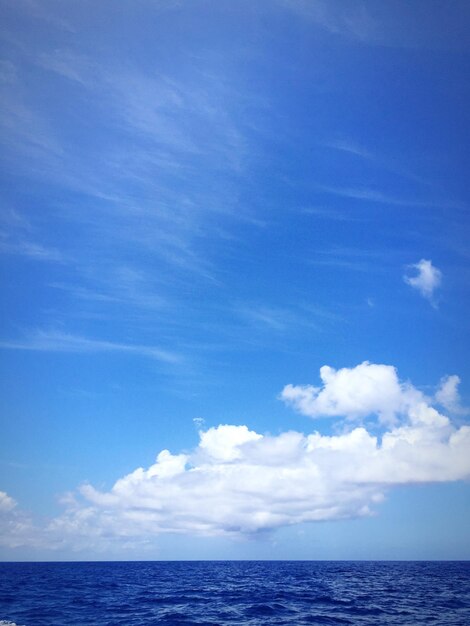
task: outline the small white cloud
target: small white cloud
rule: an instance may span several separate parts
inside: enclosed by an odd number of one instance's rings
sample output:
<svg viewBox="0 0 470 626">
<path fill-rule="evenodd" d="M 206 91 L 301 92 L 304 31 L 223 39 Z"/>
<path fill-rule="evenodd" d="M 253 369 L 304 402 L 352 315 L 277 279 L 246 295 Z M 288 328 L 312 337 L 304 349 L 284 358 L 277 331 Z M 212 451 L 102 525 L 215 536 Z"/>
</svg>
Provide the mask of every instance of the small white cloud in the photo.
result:
<svg viewBox="0 0 470 626">
<path fill-rule="evenodd" d="M 456 375 L 450 375 L 452 376 L 447 376 L 441 379 L 440 387 L 439 388 L 435 395 L 436 402 L 450 412 L 450 413 L 463 415 L 468 413 L 468 409 L 462 406 L 459 393 L 457 388 L 460 383 L 460 378 Z"/>
<path fill-rule="evenodd" d="M 200 417 L 195 417 L 194 419 L 193 417 L 193 422 L 197 429 L 200 430 L 202 429 L 205 423 L 205 422 L 204 418 Z"/>
<path fill-rule="evenodd" d="M 260 439 L 261 435 L 249 430 L 246 426 L 220 425 L 219 426 L 200 433 L 200 449 L 206 453 L 210 458 L 222 461 L 231 461 L 240 457 L 240 446 L 248 442 Z"/>
<path fill-rule="evenodd" d="M 421 295 L 432 302 L 435 290 L 440 286 L 442 279 L 442 272 L 432 264 L 431 260 L 421 259 L 418 263 L 410 265 L 409 269 L 417 271 L 417 274 L 412 276 L 405 274 L 403 278 L 405 283 L 416 289 Z"/>
<path fill-rule="evenodd" d="M 9 496 L 6 492 L 0 491 L 0 512 L 12 511 L 11 510 L 16 506 L 16 503 L 14 499 Z"/>
<path fill-rule="evenodd" d="M 320 367 L 320 377 L 323 383 L 323 387 L 306 386 L 288 384 L 281 393 L 281 399 L 303 414 L 314 418 L 323 417 L 335 417 L 344 416 L 350 419 L 362 418 L 375 414 L 383 421 L 393 421 L 398 413 L 403 412 L 410 394 L 410 388 L 401 384 L 394 367 L 387 365 L 373 364 L 366 361 L 353 368 L 344 368 L 336 370 L 328 366 Z"/>
</svg>

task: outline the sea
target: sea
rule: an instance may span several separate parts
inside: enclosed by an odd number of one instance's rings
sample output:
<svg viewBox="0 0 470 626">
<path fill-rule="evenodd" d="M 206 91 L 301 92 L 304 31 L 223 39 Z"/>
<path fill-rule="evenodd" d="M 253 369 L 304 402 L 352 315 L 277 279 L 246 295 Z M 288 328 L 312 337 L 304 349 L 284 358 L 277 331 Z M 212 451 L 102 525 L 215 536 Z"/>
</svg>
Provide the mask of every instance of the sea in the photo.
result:
<svg viewBox="0 0 470 626">
<path fill-rule="evenodd" d="M 169 562 L 118 562 L 0 563 L 0 626 L 89 626 L 212 625 L 223 626 L 291 625 L 422 626 L 470 626 L 470 562 L 418 562 L 258 561 L 173 561 Z"/>
</svg>

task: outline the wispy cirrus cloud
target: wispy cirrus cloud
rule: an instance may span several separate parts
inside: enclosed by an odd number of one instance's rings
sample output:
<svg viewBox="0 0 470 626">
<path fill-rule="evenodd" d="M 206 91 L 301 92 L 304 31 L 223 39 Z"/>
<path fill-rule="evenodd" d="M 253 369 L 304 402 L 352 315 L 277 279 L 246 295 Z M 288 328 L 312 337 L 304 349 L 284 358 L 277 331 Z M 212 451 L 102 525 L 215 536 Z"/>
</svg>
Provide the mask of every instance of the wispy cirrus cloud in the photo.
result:
<svg viewBox="0 0 470 626">
<path fill-rule="evenodd" d="M 234 313 L 249 324 L 258 328 L 281 333 L 284 332 L 291 332 L 308 328 L 317 330 L 321 327 L 318 323 L 318 317 L 323 317 L 323 322 L 328 318 L 325 313 L 322 315 L 313 308 L 303 307 L 289 309 L 285 308 L 264 305 L 259 303 L 246 303 L 235 306 Z"/>
<path fill-rule="evenodd" d="M 16 255 L 27 257 L 39 261 L 46 261 L 65 262 L 66 258 L 60 250 L 51 246 L 45 246 L 35 240 L 38 236 L 29 220 L 22 214 L 15 210 L 10 208 L 6 208 L 0 212 L 0 253 Z"/>
<path fill-rule="evenodd" d="M 435 206 L 434 201 L 429 202 L 413 199 L 400 198 L 377 189 L 368 188 L 340 187 L 322 186 L 318 186 L 319 191 L 330 194 L 355 200 L 363 200 L 368 202 L 389 205 L 418 207 Z"/>
<path fill-rule="evenodd" d="M 442 209 L 446 208 L 450 209 L 461 210 L 465 210 L 465 205 L 458 201 L 448 198 L 443 198 L 441 201 L 434 198 L 425 198 L 420 192 L 419 197 L 402 197 L 383 191 L 379 188 L 361 187 L 340 187 L 324 185 L 319 184 L 315 186 L 319 192 L 353 200 L 364 201 L 370 205 L 374 204 L 401 207 L 407 207 L 421 209 Z"/>
<path fill-rule="evenodd" d="M 1 142 L 4 147 L 1 154 L 2 160 L 8 164 L 12 162 L 17 164 L 20 157 L 28 162 L 46 159 L 50 162 L 63 154 L 63 150 L 52 125 L 31 106 L 27 102 L 26 89 L 14 64 L 10 63 L 12 70 L 11 75 L 8 80 L 0 82 L 0 92 L 2 96 L 0 111 Z"/>
<path fill-rule="evenodd" d="M 374 159 L 374 155 L 368 150 L 364 147 L 353 141 L 342 138 L 336 138 L 321 142 L 321 145 L 338 151 L 348 153 L 362 158 L 368 160 Z"/>
<path fill-rule="evenodd" d="M 81 336 L 54 331 L 45 331 L 39 330 L 24 340 L 16 341 L 0 341 L 0 348 L 16 350 L 27 350 L 45 352 L 84 353 L 91 353 L 110 352 L 128 354 L 133 354 L 172 364 L 181 362 L 183 358 L 178 353 L 155 346 L 138 345 L 93 339 Z"/>
<path fill-rule="evenodd" d="M 19 241 L 1 240 L 0 238 L 0 253 L 17 255 L 31 258 L 32 259 L 40 261 L 44 261 L 63 262 L 65 259 L 63 254 L 58 250 L 54 248 L 49 248 L 40 244 L 29 241 Z"/>
<path fill-rule="evenodd" d="M 93 205 L 82 202 L 79 212 L 69 205 L 45 207 L 49 220 L 75 223 L 88 230 L 87 237 L 97 239 L 93 249 L 94 262 L 103 245 L 102 230 L 108 240 L 115 239 L 121 246 L 133 244 L 147 247 L 151 254 L 182 273 L 189 273 L 212 279 L 209 259 L 202 246 L 205 240 L 222 236 L 228 224 L 249 219 L 251 210 L 238 205 L 236 183 L 251 158 L 249 137 L 254 131 L 246 127 L 243 116 L 248 96 L 241 96 L 226 77 L 204 72 L 204 62 L 189 75 L 168 78 L 165 73 L 133 66 L 131 61 L 111 61 L 87 56 L 69 49 L 53 49 L 30 58 L 30 64 L 59 81 L 59 90 L 69 97 L 73 85 L 75 99 L 86 103 L 87 116 L 99 126 L 101 139 L 97 145 L 86 129 L 78 143 L 63 137 L 63 124 L 77 123 L 64 115 L 60 125 L 43 111 L 30 105 L 31 96 L 23 79 L 24 62 L 6 88 L 7 97 L 0 113 L 6 131 L 3 135 L 5 146 L 4 157 L 27 177 L 93 199 Z M 20 157 L 28 156 L 28 168 Z"/>
<path fill-rule="evenodd" d="M 277 0 L 277 3 L 300 19 L 313 23 L 332 35 L 339 36 L 347 41 L 374 46 L 381 46 L 418 49 L 427 49 L 462 50 L 469 49 L 465 26 L 468 20 L 468 5 L 464 2 L 456 2 L 450 6 L 437 3 L 430 12 L 428 2 L 416 2 L 411 5 L 400 3 L 388 3 L 378 4 L 372 0 L 365 0 L 355 3 L 350 3 L 339 0 Z"/>
<path fill-rule="evenodd" d="M 301 213 L 320 219 L 338 221 L 356 221 L 363 218 L 357 215 L 355 215 L 351 212 L 339 210 L 335 208 L 319 207 L 310 206 L 300 209 Z"/>
<path fill-rule="evenodd" d="M 139 309 L 153 311 L 160 311 L 170 306 L 166 298 L 162 294 L 162 283 L 148 276 L 148 272 L 126 265 L 104 267 L 99 275 L 83 270 L 83 279 L 65 283 L 50 283 L 49 287 L 67 294 L 70 298 L 83 302 L 100 303 L 104 306 L 120 303 L 124 303 L 131 309 Z"/>
<path fill-rule="evenodd" d="M 429 185 L 429 181 L 418 175 L 410 167 L 406 167 L 403 163 L 403 157 L 398 159 L 374 152 L 357 142 L 350 139 L 338 137 L 321 142 L 321 145 L 332 150 L 359 158 L 367 162 L 372 166 L 418 183 Z M 355 189 L 354 191 L 359 193 L 365 191 Z"/>
<path fill-rule="evenodd" d="M 146 72 L 139 68 L 100 62 L 67 50 L 55 50 L 41 56 L 38 62 L 43 68 L 76 83 L 93 97 L 110 104 L 108 111 L 123 133 L 132 132 L 135 141 L 140 138 L 151 142 L 161 149 L 190 160 L 198 156 L 210 159 L 217 168 L 238 168 L 246 146 L 246 140 L 236 119 L 237 99 L 229 106 L 225 98 L 230 94 L 235 98 L 235 93 L 223 77 L 209 77 L 202 72 L 197 73 L 199 80 L 185 78 L 182 82 L 173 77 L 169 79 L 164 73 Z M 206 82 L 210 82 L 210 90 L 205 87 Z"/>
<path fill-rule="evenodd" d="M 165 72 L 133 64 L 132 59 L 108 59 L 88 56 L 83 50 L 65 49 L 44 45 L 42 53 L 21 48 L 21 62 L 11 50 L 13 61 L 4 67 L 6 100 L 0 115 L 4 123 L 4 158 L 15 174 L 39 189 L 41 212 L 32 211 L 30 198 L 14 214 L 27 215 L 28 231 L 13 220 L 3 224 L 4 236 L 0 241 L 0 252 L 24 256 L 32 260 L 62 263 L 62 267 L 52 269 L 48 283 L 50 302 L 47 315 L 67 327 L 71 318 L 79 318 L 90 326 L 83 337 L 43 330 L 18 342 L 14 337 L 2 345 L 9 348 L 77 353 L 96 352 L 133 354 L 171 364 L 184 360 L 174 349 L 139 344 L 139 335 L 155 327 L 158 314 L 157 344 L 168 345 L 168 338 L 198 327 L 193 318 L 185 315 L 184 296 L 200 283 L 216 288 L 221 283 L 213 260 L 219 248 L 233 245 L 233 227 L 247 223 L 259 225 L 251 208 L 238 203 L 238 184 L 250 159 L 250 133 L 243 121 L 243 112 L 250 98 L 246 93 L 240 96 L 231 79 L 218 71 L 206 72 L 205 62 L 195 60 L 190 74 L 168 77 Z M 34 106 L 37 95 L 25 78 L 30 70 L 43 77 L 46 92 L 52 86 L 68 103 L 55 117 L 52 109 Z M 112 324 L 134 323 L 136 345 L 104 339 L 95 322 L 106 319 Z M 82 109 L 78 120 L 68 117 L 77 105 Z M 96 141 L 87 123 L 100 135 Z"/>
<path fill-rule="evenodd" d="M 309 260 L 308 263 L 312 265 L 328 268 L 335 268 L 341 270 L 364 272 L 371 272 L 371 265 L 364 261 L 341 258 L 318 258 Z M 377 271 L 377 266 L 374 266 L 374 271 Z"/>
<path fill-rule="evenodd" d="M 70 22 L 65 15 L 60 15 L 61 12 L 56 5 L 47 0 L 44 2 L 36 0 L 6 0 L 6 5 L 10 7 L 14 6 L 17 11 L 18 9 L 30 19 L 35 20 L 42 21 L 50 25 L 55 29 L 71 33 L 75 32 L 75 30 Z"/>
<path fill-rule="evenodd" d="M 376 28 L 376 23 L 370 11 L 367 10 L 364 3 L 358 3 L 353 5 L 323 0 L 275 0 L 281 6 L 302 18 L 311 21 L 332 34 L 344 36 L 366 42 L 374 38 Z"/>
<path fill-rule="evenodd" d="M 390 249 L 386 250 L 384 249 L 380 250 L 374 249 L 335 246 L 329 249 L 324 249 L 316 250 L 316 256 L 308 260 L 308 264 L 360 272 L 380 272 L 385 270 L 400 254 L 397 250 Z"/>
</svg>

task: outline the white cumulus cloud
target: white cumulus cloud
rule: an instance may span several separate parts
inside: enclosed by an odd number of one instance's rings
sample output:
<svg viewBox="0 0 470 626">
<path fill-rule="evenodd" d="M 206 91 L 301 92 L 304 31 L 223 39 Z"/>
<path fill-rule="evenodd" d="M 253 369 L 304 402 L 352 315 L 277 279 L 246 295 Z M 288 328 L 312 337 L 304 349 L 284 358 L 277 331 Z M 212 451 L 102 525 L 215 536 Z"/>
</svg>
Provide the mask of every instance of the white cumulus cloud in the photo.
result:
<svg viewBox="0 0 470 626">
<path fill-rule="evenodd" d="M 439 287 L 442 281 L 442 272 L 432 264 L 431 260 L 421 259 L 418 263 L 410 265 L 409 269 L 413 271 L 413 275 L 405 274 L 403 278 L 406 283 L 417 290 L 421 295 L 432 302 L 435 290 Z"/>
<path fill-rule="evenodd" d="M 14 499 L 9 496 L 6 492 L 2 491 L 0 491 L 0 512 L 4 512 L 11 511 L 16 505 L 16 503 Z"/>
<path fill-rule="evenodd" d="M 43 534 L 43 530 L 35 527 L 28 515 L 19 509 L 15 500 L 4 491 L 0 491 L 0 546 L 10 548 L 14 548 L 27 545 L 30 546 L 39 546 L 44 545 Z M 46 545 L 50 545 L 48 541 Z"/>
<path fill-rule="evenodd" d="M 322 387 L 288 385 L 282 393 L 283 399 L 305 414 L 313 416 L 328 415 L 354 420 L 373 415 L 386 424 L 385 428 L 372 424 L 371 432 L 360 424 L 343 432 L 337 435 L 325 435 L 315 431 L 309 434 L 292 431 L 274 435 L 256 433 L 244 425 L 221 425 L 199 432 L 199 445 L 187 454 L 173 454 L 167 450 L 159 453 L 154 464 L 147 469 L 140 468 L 118 480 L 109 491 L 102 491 L 88 484 L 81 487 L 63 514 L 50 524 L 48 532 L 64 537 L 82 537 L 85 542 L 150 538 L 163 533 L 187 533 L 195 535 L 252 535 L 294 524 L 371 515 L 393 485 L 459 480 L 470 477 L 470 426 L 456 427 L 432 405 L 432 401 L 409 383 L 401 382 L 394 367 L 365 362 L 354 368 L 336 370 L 326 366 L 321 369 Z"/>
<path fill-rule="evenodd" d="M 200 432 L 200 441 L 199 446 L 200 450 L 206 452 L 209 458 L 217 459 L 223 461 L 233 461 L 241 456 L 240 448 L 243 444 L 251 441 L 255 441 L 261 438 L 261 435 L 249 430 L 246 426 L 220 425 L 216 428 L 211 428 L 205 432 Z"/>
<path fill-rule="evenodd" d="M 355 367 L 336 370 L 328 366 L 320 367 L 320 377 L 324 386 L 318 387 L 310 385 L 286 385 L 281 394 L 281 399 L 301 413 L 314 418 L 321 417 L 345 417 L 349 419 L 363 418 L 375 414 L 384 422 L 389 421 L 394 421 L 398 415 L 404 412 L 411 403 L 415 402 L 420 392 L 410 385 L 401 383 L 394 367 L 389 365 L 373 364 L 366 361 Z"/>
<path fill-rule="evenodd" d="M 321 369 L 322 387 L 287 385 L 281 397 L 306 415 L 339 417 L 344 429 L 338 434 L 328 435 L 315 431 L 308 433 L 289 431 L 275 435 L 258 433 L 244 425 L 225 424 L 199 431 L 199 443 L 193 450 L 177 454 L 163 449 L 149 468 L 139 468 L 117 480 L 109 490 L 101 490 L 88 483 L 64 500 L 65 511 L 39 531 L 27 525 L 13 507 L 13 501 L 4 493 L 0 499 L 5 510 L 3 530 L 14 533 L 6 545 L 34 544 L 104 549 L 116 543 L 120 546 L 152 545 L 156 536 L 167 533 L 213 536 L 252 536 L 299 523 L 341 519 L 372 515 L 393 485 L 453 481 L 470 478 L 470 425 L 456 426 L 433 405 L 455 400 L 456 376 L 444 379 L 435 397 L 429 398 L 411 384 L 400 382 L 395 367 L 365 362 L 355 367 L 336 370 L 326 366 Z"/>
</svg>

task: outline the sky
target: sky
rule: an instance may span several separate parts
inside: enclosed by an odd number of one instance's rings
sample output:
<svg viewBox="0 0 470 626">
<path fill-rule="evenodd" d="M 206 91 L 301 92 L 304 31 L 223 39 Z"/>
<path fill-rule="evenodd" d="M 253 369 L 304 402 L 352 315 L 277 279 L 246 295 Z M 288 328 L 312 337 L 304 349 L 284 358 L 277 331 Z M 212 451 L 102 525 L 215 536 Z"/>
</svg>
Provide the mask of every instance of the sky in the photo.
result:
<svg viewBox="0 0 470 626">
<path fill-rule="evenodd" d="M 7 560 L 222 559 L 470 559 L 470 439 L 469 288 L 470 5 L 465 1 L 425 0 L 387 2 L 323 0 L 129 0 L 113 1 L 2 0 L 0 81 L 1 201 L 0 225 L 1 287 L 0 559 Z"/>
</svg>

